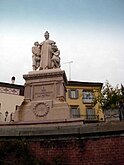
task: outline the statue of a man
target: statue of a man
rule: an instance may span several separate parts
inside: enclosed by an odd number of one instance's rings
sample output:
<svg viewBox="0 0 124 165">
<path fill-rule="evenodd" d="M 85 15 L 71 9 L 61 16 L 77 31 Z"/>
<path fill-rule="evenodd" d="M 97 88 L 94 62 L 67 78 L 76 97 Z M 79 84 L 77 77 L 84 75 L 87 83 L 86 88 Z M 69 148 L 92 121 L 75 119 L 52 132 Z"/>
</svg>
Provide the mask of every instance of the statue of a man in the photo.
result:
<svg viewBox="0 0 124 165">
<path fill-rule="evenodd" d="M 40 54 L 40 50 L 39 43 L 37 42 L 35 42 L 33 47 L 32 48 L 32 64 L 33 70 L 37 70 L 39 68 L 40 64 L 41 55 Z"/>
<path fill-rule="evenodd" d="M 51 64 L 52 52 L 52 45 L 56 44 L 55 43 L 54 41 L 50 40 L 49 39 L 49 34 L 47 30 L 44 35 L 45 39 L 45 41 L 41 42 L 40 45 L 41 55 L 40 66 L 40 70 L 45 69 L 51 69 L 52 68 Z"/>
</svg>

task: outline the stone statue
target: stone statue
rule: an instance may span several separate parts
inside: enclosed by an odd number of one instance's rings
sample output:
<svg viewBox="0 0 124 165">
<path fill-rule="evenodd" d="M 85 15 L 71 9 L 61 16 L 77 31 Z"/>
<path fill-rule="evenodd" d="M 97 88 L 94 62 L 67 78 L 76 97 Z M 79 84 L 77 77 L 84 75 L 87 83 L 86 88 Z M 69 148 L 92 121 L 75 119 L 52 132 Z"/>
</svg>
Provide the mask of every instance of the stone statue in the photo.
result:
<svg viewBox="0 0 124 165">
<path fill-rule="evenodd" d="M 33 70 L 37 70 L 39 68 L 40 64 L 41 55 L 40 52 L 40 47 L 38 42 L 35 42 L 33 47 L 32 48 L 32 54 L 33 52 L 32 57 L 32 64 Z"/>
<path fill-rule="evenodd" d="M 52 52 L 51 65 L 52 68 L 60 68 L 60 59 L 59 54 L 60 56 L 60 51 L 58 49 L 56 45 L 52 45 Z"/>
<path fill-rule="evenodd" d="M 60 52 L 55 44 L 57 43 L 53 42 L 55 41 L 49 40 L 49 34 L 47 30 L 44 35 L 45 39 L 45 41 L 41 42 L 40 45 L 40 56 L 41 54 L 40 66 L 39 70 L 49 69 L 56 68 L 60 67 L 60 60 L 59 56 Z"/>
</svg>

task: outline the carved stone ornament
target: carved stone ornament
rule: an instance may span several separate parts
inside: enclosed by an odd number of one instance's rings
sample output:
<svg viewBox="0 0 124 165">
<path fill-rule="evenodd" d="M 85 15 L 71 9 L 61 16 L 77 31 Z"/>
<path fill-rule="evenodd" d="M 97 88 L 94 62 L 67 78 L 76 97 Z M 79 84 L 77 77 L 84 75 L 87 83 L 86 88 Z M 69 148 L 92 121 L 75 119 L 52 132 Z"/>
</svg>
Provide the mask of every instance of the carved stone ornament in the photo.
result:
<svg viewBox="0 0 124 165">
<path fill-rule="evenodd" d="M 47 103 L 41 102 L 40 103 L 36 103 L 33 108 L 33 110 L 34 114 L 38 117 L 43 117 L 47 115 L 49 111 L 49 105 L 48 107 Z"/>
</svg>

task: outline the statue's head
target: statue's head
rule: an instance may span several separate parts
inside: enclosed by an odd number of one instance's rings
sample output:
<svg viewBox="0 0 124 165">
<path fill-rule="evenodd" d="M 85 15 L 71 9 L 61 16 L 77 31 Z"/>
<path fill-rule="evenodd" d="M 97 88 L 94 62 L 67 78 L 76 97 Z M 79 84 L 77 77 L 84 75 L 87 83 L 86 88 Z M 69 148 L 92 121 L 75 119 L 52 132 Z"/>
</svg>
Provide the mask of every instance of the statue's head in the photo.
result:
<svg viewBox="0 0 124 165">
<path fill-rule="evenodd" d="M 39 44 L 39 42 L 37 41 L 33 44 L 36 46 L 40 45 Z"/>
<path fill-rule="evenodd" d="M 49 32 L 47 30 L 44 34 L 44 36 L 46 40 L 49 39 Z"/>
</svg>

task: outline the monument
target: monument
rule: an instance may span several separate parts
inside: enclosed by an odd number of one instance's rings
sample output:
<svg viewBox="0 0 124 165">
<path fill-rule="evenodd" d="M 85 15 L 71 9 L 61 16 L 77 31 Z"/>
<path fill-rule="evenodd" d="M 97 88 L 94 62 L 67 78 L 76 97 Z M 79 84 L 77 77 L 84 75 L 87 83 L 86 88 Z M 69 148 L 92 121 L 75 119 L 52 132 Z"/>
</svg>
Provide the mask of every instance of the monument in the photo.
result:
<svg viewBox="0 0 124 165">
<path fill-rule="evenodd" d="M 49 39 L 49 34 L 47 30 L 44 35 L 45 39 L 43 42 L 39 43 L 40 42 L 35 42 L 33 47 L 32 48 L 32 61 L 33 71 L 31 71 L 27 74 L 23 75 L 23 77 L 25 80 L 25 85 L 24 100 L 22 104 L 15 113 L 15 117 L 14 121 L 21 122 L 45 121 L 54 120 L 68 120 L 70 117 L 69 108 L 66 102 L 66 90 L 65 86 L 67 82 L 67 79 L 64 71 L 60 69 L 60 51 L 57 46 L 55 42 Z"/>
</svg>

